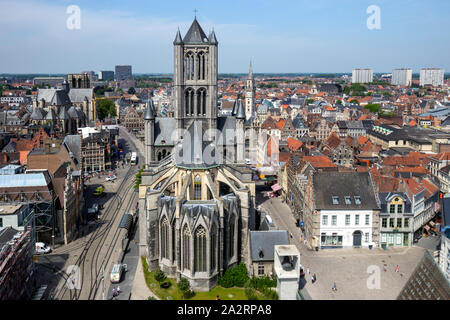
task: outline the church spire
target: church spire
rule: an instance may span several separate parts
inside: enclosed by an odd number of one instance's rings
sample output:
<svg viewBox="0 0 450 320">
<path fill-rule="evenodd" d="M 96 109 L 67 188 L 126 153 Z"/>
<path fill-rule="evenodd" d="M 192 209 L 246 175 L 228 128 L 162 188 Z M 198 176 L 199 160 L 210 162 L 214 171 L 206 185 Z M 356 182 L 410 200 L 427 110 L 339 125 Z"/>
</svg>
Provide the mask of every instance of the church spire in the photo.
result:
<svg viewBox="0 0 450 320">
<path fill-rule="evenodd" d="M 253 79 L 253 74 L 252 63 L 250 60 L 249 73 L 248 78 L 251 79 Z"/>
<path fill-rule="evenodd" d="M 183 43 L 182 40 L 180 32 L 180 30 L 178 29 L 175 40 L 174 41 L 174 45 L 182 44 Z"/>
</svg>

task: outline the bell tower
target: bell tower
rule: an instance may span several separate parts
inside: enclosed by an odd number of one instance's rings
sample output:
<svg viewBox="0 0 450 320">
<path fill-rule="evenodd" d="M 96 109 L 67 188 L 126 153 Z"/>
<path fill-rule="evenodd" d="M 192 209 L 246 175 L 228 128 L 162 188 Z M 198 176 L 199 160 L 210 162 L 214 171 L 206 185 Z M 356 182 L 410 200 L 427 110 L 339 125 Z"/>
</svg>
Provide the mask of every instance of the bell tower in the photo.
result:
<svg viewBox="0 0 450 320">
<path fill-rule="evenodd" d="M 174 40 L 174 106 L 176 126 L 177 129 L 187 129 L 194 119 L 202 122 L 202 127 L 204 130 L 217 128 L 217 87 L 218 65 L 218 42 L 213 30 L 207 37 L 195 17 L 192 25 L 184 37 L 182 39 L 179 29 Z"/>
<path fill-rule="evenodd" d="M 245 95 L 245 117 L 247 121 L 254 113 L 255 111 L 255 102 L 254 104 L 255 96 L 255 87 L 254 83 L 252 65 L 250 61 L 248 78 L 246 82 Z"/>
</svg>

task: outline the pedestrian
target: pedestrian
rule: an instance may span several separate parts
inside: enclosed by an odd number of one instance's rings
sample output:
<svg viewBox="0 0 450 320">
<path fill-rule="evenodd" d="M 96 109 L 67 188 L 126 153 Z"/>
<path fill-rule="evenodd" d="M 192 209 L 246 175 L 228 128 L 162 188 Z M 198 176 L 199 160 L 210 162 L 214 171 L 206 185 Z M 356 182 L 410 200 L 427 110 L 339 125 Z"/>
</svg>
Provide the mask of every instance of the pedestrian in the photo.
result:
<svg viewBox="0 0 450 320">
<path fill-rule="evenodd" d="M 385 273 L 387 270 L 387 269 L 386 265 L 383 266 Z"/>
<path fill-rule="evenodd" d="M 399 272 L 399 267 L 400 266 L 396 265 L 395 272 Z"/>
<path fill-rule="evenodd" d="M 113 299 L 116 295 L 116 288 L 114 287 L 113 286 L 112 293 Z"/>
<path fill-rule="evenodd" d="M 293 238 L 293 235 L 291 231 L 290 233 L 290 237 Z"/>
<path fill-rule="evenodd" d="M 307 272 L 308 276 L 310 276 L 310 272 L 309 268 L 307 268 Z"/>
<path fill-rule="evenodd" d="M 315 283 L 316 281 L 316 274 L 313 274 L 312 279 L 312 283 Z"/>
<path fill-rule="evenodd" d="M 220 300 L 220 298 L 218 294 L 216 297 L 216 300 Z"/>
<path fill-rule="evenodd" d="M 119 295 L 121 291 L 120 288 L 120 286 L 118 286 L 117 289 L 117 295 Z"/>
<path fill-rule="evenodd" d="M 332 289 L 333 291 L 337 291 L 336 283 L 334 282 Z"/>
</svg>

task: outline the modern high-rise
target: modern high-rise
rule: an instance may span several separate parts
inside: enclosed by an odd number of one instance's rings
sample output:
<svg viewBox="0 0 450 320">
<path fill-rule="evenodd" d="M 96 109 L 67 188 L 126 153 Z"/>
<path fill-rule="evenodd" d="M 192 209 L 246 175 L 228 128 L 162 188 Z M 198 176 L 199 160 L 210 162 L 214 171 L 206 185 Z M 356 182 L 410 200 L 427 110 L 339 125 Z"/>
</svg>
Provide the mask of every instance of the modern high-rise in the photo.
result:
<svg viewBox="0 0 450 320">
<path fill-rule="evenodd" d="M 132 66 L 130 65 L 116 65 L 115 68 L 115 79 L 116 81 L 127 80 L 131 80 L 132 78 Z"/>
<path fill-rule="evenodd" d="M 412 69 L 406 68 L 402 68 L 398 69 L 394 69 L 392 73 L 392 79 L 391 84 L 393 85 L 410 86 L 412 82 Z"/>
<path fill-rule="evenodd" d="M 109 81 L 114 80 L 114 71 L 99 71 L 98 76 L 98 80 L 105 81 Z"/>
<path fill-rule="evenodd" d="M 371 69 L 361 69 L 357 68 L 359 69 L 354 69 L 352 72 L 352 83 L 368 83 L 373 81 L 373 70 Z"/>
<path fill-rule="evenodd" d="M 422 68 L 420 72 L 420 86 L 430 85 L 433 86 L 442 86 L 444 81 L 444 69 L 436 68 Z"/>
</svg>

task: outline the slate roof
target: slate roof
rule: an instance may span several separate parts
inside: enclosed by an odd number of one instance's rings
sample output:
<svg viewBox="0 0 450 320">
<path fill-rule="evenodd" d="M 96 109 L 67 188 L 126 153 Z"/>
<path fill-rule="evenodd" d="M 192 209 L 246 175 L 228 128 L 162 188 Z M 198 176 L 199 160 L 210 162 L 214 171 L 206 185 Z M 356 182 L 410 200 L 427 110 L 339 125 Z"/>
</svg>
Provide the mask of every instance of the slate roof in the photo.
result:
<svg viewBox="0 0 450 320">
<path fill-rule="evenodd" d="M 217 165 L 215 157 L 215 152 L 216 148 L 212 148 L 212 152 L 205 152 L 205 150 L 212 142 L 203 140 L 202 122 L 198 120 L 194 120 L 188 128 L 188 134 L 185 135 L 181 143 L 177 144 L 174 154 L 178 156 L 175 160 L 177 166 L 188 168 L 204 168 Z M 205 154 L 208 158 L 204 157 Z"/>
<path fill-rule="evenodd" d="M 252 262 L 265 261 L 274 261 L 274 245 L 282 245 L 289 244 L 288 230 L 268 230 L 266 231 L 250 231 L 250 250 L 251 258 Z"/>
<path fill-rule="evenodd" d="M 234 117 L 228 116 L 230 117 L 218 117 L 217 120 L 217 128 L 222 134 L 222 144 L 225 145 L 234 145 L 235 139 L 236 118 Z M 232 134 L 231 136 L 227 136 L 227 132 Z"/>
<path fill-rule="evenodd" d="M 44 99 L 47 105 L 66 105 L 71 103 L 71 100 L 65 91 L 61 89 L 38 89 L 38 93 L 37 100 L 39 101 L 42 99 Z"/>
<path fill-rule="evenodd" d="M 381 207 L 380 213 L 390 214 L 389 213 L 389 209 L 388 205 L 392 199 L 392 197 L 401 197 L 404 203 L 404 213 L 411 213 L 411 202 L 406 192 L 379 192 L 380 209 Z"/>
<path fill-rule="evenodd" d="M 69 90 L 68 97 L 69 97 L 71 102 L 74 103 L 82 103 L 87 97 L 87 100 L 91 100 L 95 97 L 94 96 L 93 88 L 74 88 Z"/>
<path fill-rule="evenodd" d="M 70 153 L 72 153 L 76 161 L 74 161 L 77 166 L 78 169 L 80 169 L 81 157 L 81 139 L 80 135 L 66 135 L 63 142 Z"/>
<path fill-rule="evenodd" d="M 173 146 L 174 142 L 172 138 L 172 134 L 175 130 L 175 119 L 170 117 L 157 117 L 155 121 L 154 133 L 155 137 L 155 146 L 162 146 L 166 145 Z M 166 141 L 163 144 L 162 141 Z"/>
<path fill-rule="evenodd" d="M 195 17 L 194 20 L 190 28 L 185 36 L 183 40 L 184 43 L 207 43 L 209 42 L 208 38 L 204 32 Z"/>
<path fill-rule="evenodd" d="M 379 208 L 370 176 L 368 172 L 318 172 L 313 175 L 313 184 L 315 199 L 315 205 L 316 209 L 327 210 L 370 210 Z M 361 200 L 361 204 L 357 205 L 354 200 L 354 196 L 359 196 Z M 347 205 L 345 202 L 345 196 L 351 196 L 351 204 Z M 337 196 L 340 204 L 333 204 L 332 197 Z"/>
<path fill-rule="evenodd" d="M 36 109 L 35 107 L 31 115 L 31 120 L 44 120 L 46 115 L 46 111 L 42 108 L 37 107 Z"/>
</svg>

